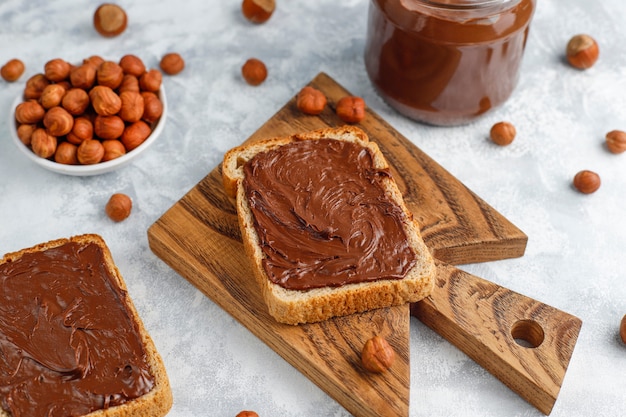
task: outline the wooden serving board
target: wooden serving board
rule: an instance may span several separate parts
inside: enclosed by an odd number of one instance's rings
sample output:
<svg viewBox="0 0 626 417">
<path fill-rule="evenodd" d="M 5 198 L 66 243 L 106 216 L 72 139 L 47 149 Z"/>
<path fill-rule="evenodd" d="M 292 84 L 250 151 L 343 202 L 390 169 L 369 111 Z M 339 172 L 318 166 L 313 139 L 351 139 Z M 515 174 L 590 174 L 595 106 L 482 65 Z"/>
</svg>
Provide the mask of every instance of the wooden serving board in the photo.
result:
<svg viewBox="0 0 626 417">
<path fill-rule="evenodd" d="M 409 340 L 410 306 L 398 306 L 306 325 L 292 326 L 278 323 L 269 315 L 244 253 L 234 205 L 222 189 L 220 166 L 213 170 L 148 229 L 148 241 L 153 252 L 236 319 L 281 356 L 357 417 L 409 416 Z M 577 336 L 576 326 L 570 326 L 567 331 L 574 336 L 565 347 L 557 346 L 535 361 L 524 361 L 524 355 L 533 355 L 510 346 L 509 340 L 528 338 L 536 342 L 534 335 L 538 326 L 546 335 L 557 329 L 546 319 L 535 323 L 535 316 L 525 316 L 525 320 L 537 324 L 522 326 L 514 319 L 496 321 L 494 326 L 510 336 L 509 321 L 521 327 L 505 343 L 499 336 L 496 342 L 480 336 L 493 330 L 481 327 L 480 322 L 464 323 L 458 321 L 494 319 L 491 315 L 481 316 L 485 306 L 457 302 L 466 299 L 470 302 L 491 284 L 503 294 L 509 291 L 463 272 L 465 285 L 447 286 L 448 278 L 458 269 L 445 265 L 487 261 L 522 256 L 527 242 L 526 235 L 395 130 L 370 109 L 360 126 L 380 147 L 388 161 L 409 208 L 421 225 L 424 239 L 436 258 L 441 262 L 438 275 L 438 290 L 428 299 L 413 305 L 413 313 L 450 340 L 532 403 L 532 395 L 523 395 L 523 389 L 549 393 L 541 396 L 543 405 L 555 397 Z M 251 141 L 343 124 L 334 113 L 335 102 L 349 93 L 326 74 L 321 73 L 308 84 L 326 93 L 329 105 L 320 116 L 306 116 L 295 108 L 295 96 L 247 140 Z M 376 375 L 365 372 L 360 365 L 360 352 L 366 340 L 377 334 L 387 338 L 397 353 L 397 360 L 388 372 Z M 519 376 L 507 364 L 511 359 L 531 368 L 522 389 L 509 381 Z M 554 383 L 541 385 L 531 376 L 547 374 Z M 492 352 L 511 348 L 513 353 L 492 360 Z M 562 372 L 551 372 L 554 359 Z M 460 341 L 448 334 L 461 331 Z M 466 308 L 469 315 L 464 316 L 458 311 Z M 455 300 L 446 299 L 448 290 Z M 535 302 L 538 311 L 543 304 Z"/>
</svg>

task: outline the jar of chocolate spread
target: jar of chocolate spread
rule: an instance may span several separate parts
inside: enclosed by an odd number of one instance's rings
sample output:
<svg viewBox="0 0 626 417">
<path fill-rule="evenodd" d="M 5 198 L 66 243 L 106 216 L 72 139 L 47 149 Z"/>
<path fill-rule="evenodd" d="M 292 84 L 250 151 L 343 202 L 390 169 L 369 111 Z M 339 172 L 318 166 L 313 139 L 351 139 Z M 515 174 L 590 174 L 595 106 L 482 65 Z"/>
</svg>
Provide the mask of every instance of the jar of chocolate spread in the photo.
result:
<svg viewBox="0 0 626 417">
<path fill-rule="evenodd" d="M 436 125 L 456 125 L 466 123 L 505 102 L 514 90 L 519 77 L 519 71 L 536 0 L 371 0 L 365 51 L 365 65 L 371 81 L 384 100 L 401 113 L 415 120 Z"/>
</svg>

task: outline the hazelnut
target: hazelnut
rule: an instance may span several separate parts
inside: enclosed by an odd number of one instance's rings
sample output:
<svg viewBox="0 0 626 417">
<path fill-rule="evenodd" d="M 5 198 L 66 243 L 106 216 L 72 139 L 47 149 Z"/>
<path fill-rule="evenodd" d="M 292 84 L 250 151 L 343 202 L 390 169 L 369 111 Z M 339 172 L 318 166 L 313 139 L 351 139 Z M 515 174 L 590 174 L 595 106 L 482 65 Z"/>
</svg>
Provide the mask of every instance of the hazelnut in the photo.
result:
<svg viewBox="0 0 626 417">
<path fill-rule="evenodd" d="M 55 84 L 61 86 L 63 89 L 67 91 L 72 88 L 71 84 L 69 80 L 64 80 L 57 83 Z"/>
<path fill-rule="evenodd" d="M 106 37 L 112 37 L 117 36 L 125 30 L 127 26 L 127 16 L 125 11 L 119 5 L 105 3 L 99 6 L 94 13 L 93 22 L 95 28 L 97 32 Z"/>
<path fill-rule="evenodd" d="M 264 82 L 267 77 L 267 69 L 265 65 L 261 60 L 254 58 L 249 58 L 244 64 L 241 69 L 241 72 L 244 79 L 249 85 L 257 86 Z"/>
<path fill-rule="evenodd" d="M 11 59 L 3 65 L 0 69 L 0 74 L 5 81 L 9 82 L 13 82 L 18 80 L 25 71 L 25 65 L 21 60 L 17 59 Z"/>
<path fill-rule="evenodd" d="M 129 74 L 125 74 L 123 78 L 122 82 L 118 89 L 118 93 L 120 94 L 126 91 L 140 92 L 139 83 L 138 79 L 136 76 Z"/>
<path fill-rule="evenodd" d="M 593 193 L 598 190 L 601 184 L 601 180 L 599 175 L 592 171 L 586 170 L 582 170 L 576 174 L 573 180 L 573 184 L 576 189 L 582 193 L 587 194 Z"/>
<path fill-rule="evenodd" d="M 626 151 L 626 132 L 618 130 L 614 130 L 607 133 L 605 137 L 607 147 L 609 151 L 615 154 L 619 154 Z"/>
<path fill-rule="evenodd" d="M 337 103 L 336 109 L 336 113 L 344 122 L 349 123 L 357 123 L 363 120 L 365 116 L 365 103 L 363 99 L 359 97 L 351 96 L 347 96 L 340 99 Z"/>
<path fill-rule="evenodd" d="M 43 90 L 40 99 L 40 104 L 46 109 L 48 109 L 60 105 L 62 99 L 65 94 L 65 89 L 61 85 L 57 84 L 50 84 Z"/>
<path fill-rule="evenodd" d="M 61 142 L 58 146 L 56 151 L 54 157 L 55 162 L 62 164 L 69 165 L 78 165 L 77 152 L 78 146 L 75 145 L 68 142 Z"/>
<path fill-rule="evenodd" d="M 33 99 L 38 100 L 46 86 L 50 84 L 50 81 L 46 78 L 44 74 L 39 73 L 32 76 L 26 81 L 24 92 L 24 98 L 28 100 Z"/>
<path fill-rule="evenodd" d="M 29 146 L 31 143 L 31 138 L 33 133 L 37 128 L 37 124 L 20 124 L 17 129 L 17 135 L 20 140 L 24 145 Z"/>
<path fill-rule="evenodd" d="M 83 64 L 74 68 L 70 72 L 70 81 L 73 87 L 79 88 L 87 90 L 91 88 L 95 84 L 96 76 L 96 68 L 92 65 L 88 63 Z"/>
<path fill-rule="evenodd" d="M 252 411 L 245 410 L 240 412 L 235 416 L 238 417 L 259 417 L 257 413 L 253 411 Z"/>
<path fill-rule="evenodd" d="M 61 106 L 67 110 L 71 115 L 77 116 L 83 114 L 87 109 L 90 103 L 90 99 L 88 94 L 85 90 L 78 88 L 71 88 L 66 91 L 61 101 Z"/>
<path fill-rule="evenodd" d="M 620 337 L 622 341 L 622 342 L 626 344 L 626 314 L 622 319 L 620 325 Z"/>
<path fill-rule="evenodd" d="M 93 127 L 95 136 L 101 139 L 115 139 L 119 138 L 123 134 L 125 127 L 124 121 L 120 117 L 116 115 L 107 116 L 99 115 L 94 119 Z"/>
<path fill-rule="evenodd" d="M 92 66 L 97 70 L 97 69 L 105 60 L 101 56 L 97 55 L 93 55 L 83 60 L 83 64 L 88 64 Z"/>
<path fill-rule="evenodd" d="M 504 122 L 499 122 L 493 125 L 490 131 L 490 137 L 493 142 L 498 145 L 502 146 L 506 146 L 512 143 L 516 136 L 516 129 L 514 125 L 509 122 L 503 121 Z"/>
<path fill-rule="evenodd" d="M 43 124 L 47 129 L 48 133 L 54 136 L 64 136 L 71 132 L 74 122 L 73 116 L 62 107 L 56 106 L 47 111 L 43 119 Z"/>
<path fill-rule="evenodd" d="M 93 124 L 88 118 L 84 117 L 78 117 L 74 119 L 74 124 L 72 130 L 66 137 L 68 141 L 76 145 L 80 145 L 84 140 L 93 139 Z"/>
<path fill-rule="evenodd" d="M 578 69 L 587 69 L 593 66 L 599 57 L 599 47 L 595 39 L 588 35 L 584 34 L 580 34 L 571 38 L 566 47 L 566 57 L 570 65 Z"/>
<path fill-rule="evenodd" d="M 161 117 L 163 110 L 163 104 L 159 98 L 155 93 L 151 92 L 142 92 L 141 95 L 144 99 L 144 113 L 142 117 L 143 120 L 149 123 L 152 123 L 156 121 Z"/>
<path fill-rule="evenodd" d="M 104 155 L 104 148 L 100 141 L 93 139 L 83 141 L 78 147 L 77 152 L 77 158 L 80 163 L 86 165 L 96 164 L 100 162 Z"/>
<path fill-rule="evenodd" d="M 132 209 L 132 201 L 128 195 L 121 193 L 114 193 L 110 198 L 107 203 L 105 207 L 105 211 L 108 217 L 112 220 L 116 222 L 120 222 L 128 218 L 131 213 Z"/>
<path fill-rule="evenodd" d="M 374 336 L 366 342 L 362 351 L 361 356 L 362 364 L 365 369 L 371 372 L 377 373 L 381 373 L 391 367 L 395 359 L 395 353 L 393 349 L 383 337 L 379 336 Z"/>
<path fill-rule="evenodd" d="M 57 58 L 47 62 L 44 66 L 44 73 L 46 77 L 51 81 L 55 82 L 59 82 L 65 80 L 69 77 L 71 69 L 71 65 L 66 61 L 62 59 Z"/>
<path fill-rule="evenodd" d="M 314 115 L 320 114 L 324 109 L 326 105 L 327 100 L 324 94 L 320 91 L 312 87 L 307 86 L 302 88 L 298 94 L 296 100 L 296 104 L 298 109 L 305 114 Z"/>
<path fill-rule="evenodd" d="M 106 140 L 102 142 L 105 152 L 103 157 L 102 162 L 104 162 L 115 159 L 126 154 L 126 149 L 122 143 L 118 140 Z"/>
<path fill-rule="evenodd" d="M 119 95 L 122 103 L 121 108 L 118 114 L 124 122 L 134 122 L 138 121 L 142 118 L 144 111 L 144 100 L 139 92 L 125 91 Z"/>
<path fill-rule="evenodd" d="M 37 128 L 33 133 L 31 139 L 31 147 L 34 153 L 40 157 L 46 159 L 51 157 L 55 154 L 57 146 L 57 138 L 49 134 L 45 129 L 41 128 Z"/>
<path fill-rule="evenodd" d="M 142 60 L 138 57 L 131 54 L 129 54 L 124 56 L 120 59 L 119 64 L 122 68 L 125 74 L 132 75 L 136 77 L 140 77 L 145 71 L 146 73 L 146 68 Z"/>
<path fill-rule="evenodd" d="M 89 91 L 89 95 L 93 108 L 97 114 L 107 116 L 117 114 L 121 108 L 122 103 L 120 98 L 110 87 L 102 86 L 97 86 Z"/>
<path fill-rule="evenodd" d="M 121 141 L 128 152 L 129 152 L 141 145 L 151 134 L 151 128 L 146 122 L 142 121 L 137 122 L 133 123 L 125 128 L 121 136 Z"/>
<path fill-rule="evenodd" d="M 37 101 L 33 100 L 28 100 L 17 105 L 15 109 L 15 116 L 16 120 L 20 123 L 34 124 L 40 122 L 43 118 L 45 114 L 45 109 Z"/>
<path fill-rule="evenodd" d="M 169 75 L 174 75 L 179 73 L 183 70 L 185 66 L 185 62 L 179 53 L 168 53 L 163 56 L 160 62 L 160 67 L 162 71 Z"/>
<path fill-rule="evenodd" d="M 157 92 L 160 88 L 162 80 L 162 75 L 160 71 L 155 69 L 150 69 L 139 78 L 139 86 L 142 91 Z"/>
<path fill-rule="evenodd" d="M 119 87 L 123 79 L 124 73 L 122 67 L 116 63 L 111 61 L 104 61 L 98 68 L 96 72 L 96 77 L 98 85 L 106 86 L 112 88 L 110 89 L 115 89 Z"/>
<path fill-rule="evenodd" d="M 273 13 L 275 9 L 275 0 L 243 0 L 241 8 L 243 14 L 245 18 L 254 23 L 264 23 L 270 18 Z"/>
</svg>

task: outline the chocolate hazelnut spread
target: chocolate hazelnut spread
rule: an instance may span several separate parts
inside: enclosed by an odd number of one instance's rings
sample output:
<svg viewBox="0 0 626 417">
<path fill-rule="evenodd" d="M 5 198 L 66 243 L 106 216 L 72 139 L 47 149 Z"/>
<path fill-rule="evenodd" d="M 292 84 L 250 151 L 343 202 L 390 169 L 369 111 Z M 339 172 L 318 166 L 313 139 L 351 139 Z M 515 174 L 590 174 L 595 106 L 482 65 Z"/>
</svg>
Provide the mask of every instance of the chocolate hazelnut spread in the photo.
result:
<svg viewBox="0 0 626 417">
<path fill-rule="evenodd" d="M 41 416 L 56 417 L 82 416 L 93 411 L 118 405 L 148 393 L 155 386 L 137 328 L 126 305 L 126 293 L 118 287 L 106 268 L 102 251 L 98 245 L 71 242 L 40 252 L 23 254 L 19 259 L 0 265 L 0 405 L 14 417 L 27 416 Z"/>
<path fill-rule="evenodd" d="M 365 65 L 371 81 L 383 98 L 399 112 L 413 119 L 435 125 L 453 125 L 466 123 L 506 101 L 515 88 L 536 0 L 371 0 L 365 54 Z"/>
<path fill-rule="evenodd" d="M 244 188 L 264 255 L 263 266 L 270 280 L 290 290 L 305 290 L 313 288 L 342 286 L 346 284 L 386 279 L 402 279 L 415 263 L 416 255 L 410 246 L 402 224 L 404 216 L 401 208 L 387 196 L 381 180 L 391 176 L 389 170 L 375 168 L 371 150 L 358 144 L 332 139 L 321 139 L 294 142 L 256 155 L 244 165 Z"/>
</svg>

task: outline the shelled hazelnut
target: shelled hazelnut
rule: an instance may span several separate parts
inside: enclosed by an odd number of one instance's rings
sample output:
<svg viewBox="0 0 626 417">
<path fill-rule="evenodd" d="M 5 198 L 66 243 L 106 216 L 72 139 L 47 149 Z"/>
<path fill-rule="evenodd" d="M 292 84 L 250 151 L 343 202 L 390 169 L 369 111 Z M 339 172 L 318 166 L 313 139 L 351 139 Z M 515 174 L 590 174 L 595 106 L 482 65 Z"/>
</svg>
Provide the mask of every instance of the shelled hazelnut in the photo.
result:
<svg viewBox="0 0 626 417">
<path fill-rule="evenodd" d="M 323 111 L 327 103 L 326 96 L 321 91 L 309 86 L 304 86 L 297 95 L 296 102 L 297 108 L 303 113 L 311 115 L 318 115 Z"/>
<path fill-rule="evenodd" d="M 386 339 L 380 336 L 374 336 L 365 343 L 361 355 L 362 364 L 364 368 L 370 372 L 377 373 L 381 373 L 390 368 L 395 360 L 395 353 L 393 349 L 386 340 Z"/>
<path fill-rule="evenodd" d="M 181 55 L 177 53 L 166 53 L 162 58 L 160 62 L 160 67 L 163 72 L 169 75 L 174 75 L 179 73 L 183 70 L 185 66 L 185 62 Z"/>
<path fill-rule="evenodd" d="M 584 194 L 590 194 L 595 192 L 599 189 L 601 185 L 601 181 L 600 176 L 596 173 L 592 171 L 588 170 L 583 170 L 578 172 L 575 176 L 573 180 L 573 184 L 575 188 L 579 191 Z"/>
<path fill-rule="evenodd" d="M 605 135 L 605 139 L 607 147 L 611 153 L 618 154 L 622 153 L 626 151 L 626 132 L 619 130 L 612 130 Z"/>
<path fill-rule="evenodd" d="M 106 37 L 112 37 L 120 35 L 127 27 L 127 14 L 119 5 L 106 3 L 99 6 L 94 13 L 93 22 L 95 28 L 97 32 Z"/>
<path fill-rule="evenodd" d="M 112 220 L 116 222 L 120 222 L 124 220 L 130 216 L 132 209 L 132 202 L 131 198 L 127 195 L 122 193 L 114 193 L 110 198 L 107 203 L 105 207 L 105 211 L 108 217 Z"/>
<path fill-rule="evenodd" d="M 626 344 L 626 315 L 624 315 L 620 323 L 620 337 L 622 341 L 622 342 Z"/>
<path fill-rule="evenodd" d="M 11 59 L 3 65 L 0 69 L 0 75 L 5 81 L 10 82 L 14 82 L 18 80 L 25 71 L 25 65 L 21 60 L 17 59 Z"/>
<path fill-rule="evenodd" d="M 62 164 L 93 164 L 117 158 L 137 148 L 149 137 L 156 122 L 161 118 L 164 109 L 158 93 L 162 80 L 162 73 L 157 69 L 146 70 L 141 59 L 133 55 L 125 55 L 117 62 L 104 59 L 94 54 L 75 66 L 60 58 L 51 59 L 45 64 L 43 73 L 35 74 L 26 81 L 23 95 L 24 101 L 18 104 L 14 111 L 16 133 L 21 142 L 39 156 Z"/>
<path fill-rule="evenodd" d="M 510 122 L 502 121 L 494 124 L 490 130 L 490 137 L 493 142 L 498 145 L 502 146 L 506 146 L 512 143 L 516 136 L 516 129 L 514 125 Z"/>
<path fill-rule="evenodd" d="M 337 102 L 336 109 L 336 113 L 340 119 L 347 123 L 357 123 L 361 121 L 365 118 L 365 102 L 362 98 L 354 96 L 347 96 L 342 98 Z"/>
<path fill-rule="evenodd" d="M 247 83 L 253 86 L 257 86 L 264 82 L 268 75 L 267 68 L 263 61 L 256 58 L 249 58 L 243 65 L 241 69 L 242 76 Z"/>
<path fill-rule="evenodd" d="M 236 415 L 236 417 L 259 417 L 259 416 L 256 412 L 247 410 L 243 410 Z"/>
</svg>

